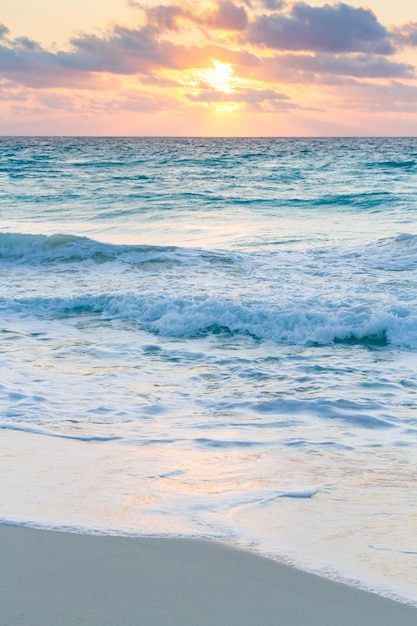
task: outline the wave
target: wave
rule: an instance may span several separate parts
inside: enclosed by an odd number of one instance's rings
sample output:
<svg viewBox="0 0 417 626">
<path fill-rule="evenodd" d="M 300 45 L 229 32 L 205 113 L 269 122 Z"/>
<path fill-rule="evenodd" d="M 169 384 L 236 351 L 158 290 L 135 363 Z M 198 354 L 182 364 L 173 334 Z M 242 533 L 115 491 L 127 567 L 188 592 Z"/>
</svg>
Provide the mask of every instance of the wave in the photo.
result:
<svg viewBox="0 0 417 626">
<path fill-rule="evenodd" d="M 76 435 L 68 434 L 64 432 L 48 430 L 45 429 L 32 427 L 24 424 L 5 423 L 0 425 L 0 430 L 9 430 L 21 432 L 38 435 L 53 437 L 61 439 L 66 439 L 84 442 L 102 443 L 118 441 L 122 441 L 123 438 L 118 436 L 81 435 Z"/>
<path fill-rule="evenodd" d="M 393 194 L 387 191 L 378 191 L 376 192 L 367 192 L 340 194 L 331 194 L 320 196 L 317 198 L 308 202 L 310 206 L 321 207 L 340 207 L 344 208 L 348 207 L 353 209 L 357 208 L 364 209 L 378 209 L 383 210 L 383 207 L 393 199 Z"/>
<path fill-rule="evenodd" d="M 384 238 L 357 248 L 353 251 L 364 263 L 368 267 L 385 271 L 403 271 L 417 269 L 417 236 L 413 234 L 403 233 L 396 236 Z"/>
<path fill-rule="evenodd" d="M 54 266 L 73 264 L 69 287 L 64 289 L 65 296 L 47 297 L 50 291 L 40 291 L 39 295 L 17 290 L 13 297 L 0 299 L 0 307 L 4 312 L 43 319 L 95 318 L 95 322 L 117 320 L 126 321 L 152 334 L 170 337 L 196 338 L 212 335 L 240 335 L 282 344 L 313 345 L 341 344 L 346 347 L 360 345 L 376 348 L 392 345 L 408 348 L 417 348 L 417 315 L 412 276 L 397 274 L 417 268 L 417 235 L 403 234 L 352 248 L 344 246 L 303 250 L 293 248 L 266 250 L 259 249 L 246 253 L 163 246 L 111 244 L 73 235 L 34 235 L 14 233 L 0 233 L 0 262 L 8 267 L 29 265 Z M 114 262 L 132 267 L 146 263 L 164 264 L 146 277 L 143 272 L 121 272 L 117 266 L 94 283 L 98 272 L 88 275 L 88 266 Z M 348 273 L 359 278 L 348 288 L 340 282 L 346 267 L 351 267 Z M 167 273 L 163 270 L 171 265 L 185 266 L 181 272 Z M 303 289 L 318 278 L 320 290 Z M 58 282 L 48 282 L 48 290 L 58 287 Z M 59 286 L 66 285 L 66 272 L 60 279 Z M 323 286 L 326 297 L 319 296 Z M 119 284 L 119 276 L 128 276 Z M 277 292 L 278 280 L 282 283 Z M 85 296 L 80 289 L 88 290 Z"/>
<path fill-rule="evenodd" d="M 310 301 L 280 306 L 269 303 L 236 301 L 226 297 L 216 297 L 208 295 L 175 297 L 168 294 L 126 295 L 107 295 L 66 298 L 35 298 L 0 300 L 0 308 L 24 317 L 33 317 L 49 320 L 64 320 L 76 317 L 94 317 L 96 323 L 98 317 L 106 323 L 113 320 L 129 322 L 133 327 L 160 336 L 191 339 L 213 335 L 238 335 L 251 337 L 255 340 L 270 340 L 280 344 L 288 344 L 317 346 L 335 344 L 348 346 L 361 345 L 375 348 L 391 345 L 407 348 L 417 348 L 417 311 L 415 307 L 392 307 L 376 310 L 372 301 L 357 308 L 354 303 L 339 305 L 329 302 L 312 306 Z"/>
<path fill-rule="evenodd" d="M 229 265 L 242 262 L 246 254 L 222 250 L 212 250 L 197 248 L 174 246 L 112 244 L 91 239 L 87 237 L 68 234 L 57 234 L 49 235 L 0 232 L 0 263 L 24 265 L 28 264 L 39 265 L 79 263 L 88 261 L 94 264 L 117 262 L 134 265 L 151 262 L 165 262 L 184 265 L 193 265 L 197 263 L 225 263 Z M 303 250 L 303 254 L 313 253 L 330 254 L 335 260 L 354 255 L 371 264 L 385 264 L 387 269 L 398 269 L 403 261 L 409 261 L 417 265 L 417 235 L 405 233 L 385 238 L 354 248 L 334 247 Z M 293 238 L 268 242 L 269 246 L 302 244 L 302 239 Z"/>
<path fill-rule="evenodd" d="M 368 163 L 368 167 L 384 168 L 403 169 L 407 169 L 412 168 L 416 165 L 416 161 L 412 159 L 413 160 L 392 160 L 380 161 L 373 163 Z"/>
<path fill-rule="evenodd" d="M 167 262 L 175 264 L 194 264 L 198 262 L 206 263 L 219 262 L 233 263 L 235 255 L 219 252 L 173 246 L 139 245 L 113 244 L 101 242 L 85 237 L 67 234 L 39 235 L 16 233 L 0 233 L 0 262 L 11 264 L 49 264 L 90 262 L 99 264 L 115 262 L 120 262 L 134 265 L 143 263 L 156 262 Z"/>
</svg>

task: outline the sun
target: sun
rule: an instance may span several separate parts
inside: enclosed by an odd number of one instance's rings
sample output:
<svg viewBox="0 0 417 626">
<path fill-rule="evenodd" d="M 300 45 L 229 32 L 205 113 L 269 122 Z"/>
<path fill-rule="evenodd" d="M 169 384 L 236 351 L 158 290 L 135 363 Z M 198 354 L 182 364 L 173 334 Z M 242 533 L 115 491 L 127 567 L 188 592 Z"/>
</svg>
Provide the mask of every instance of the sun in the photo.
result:
<svg viewBox="0 0 417 626">
<path fill-rule="evenodd" d="M 230 114 L 242 107 L 242 103 L 234 100 L 238 97 L 243 81 L 236 75 L 232 64 L 215 59 L 211 59 L 211 67 L 204 69 L 191 71 L 189 82 L 185 85 L 192 93 L 185 94 L 189 99 L 209 109 L 218 114 L 223 115 Z"/>
<path fill-rule="evenodd" d="M 218 61 L 219 60 L 212 60 L 212 67 L 201 71 L 198 74 L 199 78 L 205 81 L 211 88 L 227 93 L 232 93 L 234 89 L 234 84 L 235 80 L 234 71 L 231 64 Z"/>
</svg>

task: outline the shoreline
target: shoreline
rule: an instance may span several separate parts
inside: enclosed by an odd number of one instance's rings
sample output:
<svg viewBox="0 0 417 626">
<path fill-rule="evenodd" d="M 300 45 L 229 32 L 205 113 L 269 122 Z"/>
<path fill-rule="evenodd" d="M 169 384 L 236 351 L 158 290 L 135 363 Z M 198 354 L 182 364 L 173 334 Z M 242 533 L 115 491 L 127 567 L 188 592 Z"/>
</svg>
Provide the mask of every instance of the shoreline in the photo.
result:
<svg viewBox="0 0 417 626">
<path fill-rule="evenodd" d="M 393 626 L 414 626 L 417 620 L 417 608 L 342 584 L 212 540 L 127 537 L 77 534 L 17 526 L 0 525 L 0 549 L 2 556 L 0 583 L 2 623 L 8 626 L 72 626 L 76 624 L 111 626 L 139 625 L 150 626 L 294 626 Z"/>
</svg>

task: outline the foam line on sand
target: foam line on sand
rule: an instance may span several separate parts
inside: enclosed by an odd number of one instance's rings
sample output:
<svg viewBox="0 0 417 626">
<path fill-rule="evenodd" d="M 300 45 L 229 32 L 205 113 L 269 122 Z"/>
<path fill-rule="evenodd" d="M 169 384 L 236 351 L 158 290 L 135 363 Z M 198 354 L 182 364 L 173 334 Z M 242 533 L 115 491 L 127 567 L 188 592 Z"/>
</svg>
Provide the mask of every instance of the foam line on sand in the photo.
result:
<svg viewBox="0 0 417 626">
<path fill-rule="evenodd" d="M 216 542 L 182 539 L 132 538 L 82 535 L 12 526 L 0 525 L 0 622 L 2 626 L 73 626 L 77 625 L 104 626 L 360 626 L 415 626 L 417 622 L 417 609 L 310 574 Z"/>
</svg>

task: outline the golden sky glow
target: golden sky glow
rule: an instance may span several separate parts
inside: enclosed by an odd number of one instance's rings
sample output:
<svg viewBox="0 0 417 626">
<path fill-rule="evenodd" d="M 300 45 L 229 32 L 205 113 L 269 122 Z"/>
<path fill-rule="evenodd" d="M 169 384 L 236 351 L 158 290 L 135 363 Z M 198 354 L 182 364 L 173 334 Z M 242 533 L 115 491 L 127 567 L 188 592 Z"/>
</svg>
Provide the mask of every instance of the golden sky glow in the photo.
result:
<svg viewBox="0 0 417 626">
<path fill-rule="evenodd" d="M 210 87 L 224 93 L 232 93 L 235 80 L 234 75 L 234 71 L 230 63 L 223 63 L 213 58 L 212 66 L 207 69 L 204 69 L 197 73 L 197 76 L 201 79 L 207 82 Z"/>
<path fill-rule="evenodd" d="M 417 135 L 417 3 L 413 0 L 373 0 L 336 3 L 313 0 L 290 2 L 283 0 L 141 0 L 74 0 L 70 4 L 54 0 L 0 0 L 0 134 L 209 135 Z"/>
</svg>

